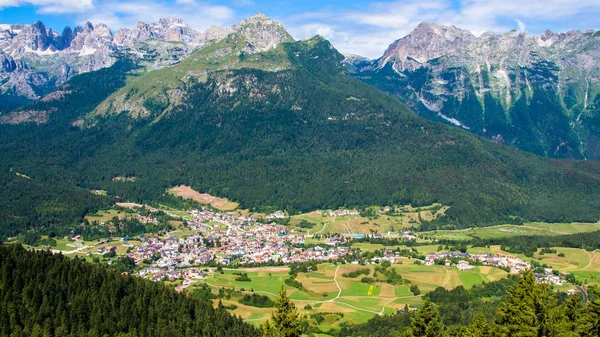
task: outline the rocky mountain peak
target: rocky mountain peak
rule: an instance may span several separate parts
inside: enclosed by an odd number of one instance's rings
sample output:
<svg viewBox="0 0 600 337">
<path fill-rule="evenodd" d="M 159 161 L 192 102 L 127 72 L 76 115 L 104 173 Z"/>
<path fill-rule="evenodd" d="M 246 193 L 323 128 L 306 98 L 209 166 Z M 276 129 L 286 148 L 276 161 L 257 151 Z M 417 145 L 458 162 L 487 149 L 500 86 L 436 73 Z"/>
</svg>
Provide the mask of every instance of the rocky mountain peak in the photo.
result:
<svg viewBox="0 0 600 337">
<path fill-rule="evenodd" d="M 184 20 L 170 17 L 162 18 L 156 23 L 150 23 L 138 22 L 133 29 L 120 29 L 115 35 L 115 43 L 118 45 L 125 45 L 132 46 L 135 42 L 153 39 L 182 42 L 195 44 L 196 41 L 200 33 L 192 29 Z"/>
<path fill-rule="evenodd" d="M 201 46 L 209 44 L 220 40 L 224 38 L 232 32 L 231 28 L 226 28 L 218 26 L 212 25 L 207 30 L 202 33 L 198 34 L 196 39 L 195 44 Z"/>
<path fill-rule="evenodd" d="M 477 37 L 469 32 L 455 27 L 426 23 L 422 23 L 406 36 L 392 43 L 381 58 L 373 62 L 362 62 L 347 58 L 344 64 L 350 72 L 372 76 L 368 81 L 397 96 L 419 113 L 428 118 L 457 126 L 499 142 L 514 145 L 537 154 L 558 157 L 600 158 L 599 142 L 590 138 L 588 132 L 594 132 L 598 110 L 600 74 L 600 40 L 597 33 L 590 31 L 585 33 L 575 30 L 558 33 L 547 30 L 538 36 L 514 30 L 501 34 L 485 33 Z M 390 64 L 397 76 L 390 74 Z"/>
<path fill-rule="evenodd" d="M 455 26 L 448 26 L 435 23 L 427 22 L 422 22 L 414 28 L 410 35 L 415 35 L 419 37 L 428 36 L 435 36 L 447 39 L 452 40 L 459 35 L 472 35 L 469 31 L 460 29 Z"/>
<path fill-rule="evenodd" d="M 39 98 L 37 92 L 40 87 L 54 87 L 63 83 L 75 75 L 107 67 L 115 63 L 114 51 L 125 50 L 137 55 L 149 55 L 155 61 L 148 61 L 147 66 L 152 69 L 159 69 L 176 63 L 197 49 L 223 39 L 232 34 L 235 41 L 242 41 L 244 45 L 241 50 L 235 50 L 246 54 L 264 51 L 273 48 L 282 42 L 294 41 L 280 23 L 259 13 L 234 26 L 225 28 L 213 26 L 202 32 L 194 30 L 184 20 L 171 17 L 160 18 L 158 22 L 150 23 L 138 22 L 134 27 L 120 29 L 113 35 L 108 26 L 89 22 L 74 28 L 66 27 L 61 34 L 51 29 L 47 29 L 43 23 L 39 21 L 31 25 L 18 25 L 4 24 L 0 25 L 0 52 L 2 52 L 0 78 L 0 93 L 10 90 L 34 99 Z M 182 42 L 176 45 L 169 42 Z M 27 64 L 37 66 L 29 68 Z"/>
<path fill-rule="evenodd" d="M 49 45 L 48 40 L 48 34 L 45 26 L 41 21 L 37 21 L 32 25 L 30 27 L 30 31 L 29 40 L 27 46 L 32 50 L 42 50 L 42 51 L 47 49 Z"/>
<path fill-rule="evenodd" d="M 75 29 L 75 33 L 77 34 L 85 32 L 90 32 L 94 30 L 94 27 L 92 23 L 88 21 L 82 26 L 77 26 Z"/>
<path fill-rule="evenodd" d="M 460 29 L 454 26 L 446 26 L 433 23 L 423 22 L 416 27 L 409 35 L 394 42 L 386 51 L 380 61 L 380 66 L 384 65 L 388 62 L 392 62 L 395 69 L 401 71 L 406 69 L 413 70 L 420 67 L 422 63 L 439 57 L 445 54 L 454 52 L 465 47 L 477 38 L 469 31 Z"/>
<path fill-rule="evenodd" d="M 268 50 L 283 42 L 290 42 L 294 40 L 286 30 L 282 24 L 265 16 L 263 13 L 258 13 L 238 24 L 233 26 L 232 30 L 236 33 L 244 37 L 249 45 L 247 52 L 259 52 Z"/>
<path fill-rule="evenodd" d="M 159 18 L 159 24 L 164 27 L 175 26 L 189 27 L 189 25 L 182 19 L 171 17 L 167 17 L 163 18 Z"/>
</svg>

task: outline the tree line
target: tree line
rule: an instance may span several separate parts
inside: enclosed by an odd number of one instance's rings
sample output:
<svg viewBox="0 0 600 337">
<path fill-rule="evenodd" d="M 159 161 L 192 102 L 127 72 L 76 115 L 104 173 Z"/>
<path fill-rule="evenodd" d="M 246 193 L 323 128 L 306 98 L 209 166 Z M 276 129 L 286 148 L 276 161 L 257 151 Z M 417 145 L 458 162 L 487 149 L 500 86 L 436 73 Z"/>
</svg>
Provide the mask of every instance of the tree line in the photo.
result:
<svg viewBox="0 0 600 337">
<path fill-rule="evenodd" d="M 19 245 L 0 245 L 0 336 L 40 337 L 45 336 L 118 336 L 123 337 L 146 336 L 229 336 L 233 337 L 258 336 L 259 332 L 254 327 L 243 322 L 241 318 L 230 315 L 224 308 L 214 308 L 211 302 L 178 293 L 164 285 L 112 271 L 76 258 L 70 258 L 45 251 L 28 251 Z"/>
</svg>

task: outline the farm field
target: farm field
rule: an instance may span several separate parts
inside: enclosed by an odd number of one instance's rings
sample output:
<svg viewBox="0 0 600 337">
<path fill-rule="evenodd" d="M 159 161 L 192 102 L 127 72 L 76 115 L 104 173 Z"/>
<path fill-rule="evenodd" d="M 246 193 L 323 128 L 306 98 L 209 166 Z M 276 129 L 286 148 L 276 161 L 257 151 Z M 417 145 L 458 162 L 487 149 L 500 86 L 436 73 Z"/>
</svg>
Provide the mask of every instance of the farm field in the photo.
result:
<svg viewBox="0 0 600 337">
<path fill-rule="evenodd" d="M 394 215 L 382 214 L 369 217 L 357 215 L 349 215 L 333 217 L 325 217 L 323 211 L 316 211 L 292 216 L 290 219 L 290 225 L 296 225 L 303 220 L 316 224 L 312 229 L 298 229 L 304 232 L 312 234 L 320 233 L 321 234 L 335 233 L 350 234 L 364 234 L 396 232 L 414 227 L 419 225 L 421 219 L 429 221 L 434 219 L 439 216 L 444 214 L 449 207 L 436 204 L 420 208 L 414 208 L 410 206 L 396 206 L 397 211 Z M 380 209 L 379 207 L 373 207 L 374 211 Z"/>
<path fill-rule="evenodd" d="M 539 251 L 534 255 L 538 261 L 562 272 L 567 272 L 572 273 L 586 284 L 600 284 L 600 250 L 598 250 L 591 252 L 581 249 L 574 248 L 554 247 L 558 253 L 554 254 L 548 254 L 548 253 L 541 255 Z M 561 253 L 564 254 L 564 258 L 557 255 Z"/>
<path fill-rule="evenodd" d="M 99 223 L 106 222 L 110 221 L 115 216 L 121 219 L 125 218 L 127 215 L 125 212 L 113 209 L 109 210 L 101 210 L 96 213 L 91 215 L 88 215 L 84 218 L 86 219 L 91 223 L 95 221 Z"/>
<path fill-rule="evenodd" d="M 600 230 L 600 223 L 559 223 L 555 224 L 543 223 L 528 223 L 519 226 L 515 225 L 505 225 L 476 228 L 472 228 L 461 230 L 442 230 L 418 233 L 423 237 L 434 239 L 471 240 L 474 238 L 485 239 L 531 235 L 562 235 L 595 231 Z"/>
<path fill-rule="evenodd" d="M 525 261 L 535 261 L 540 264 L 549 266 L 554 269 L 558 270 L 562 272 L 572 273 L 577 276 L 580 280 L 589 284 L 600 284 L 600 249 L 594 252 L 590 252 L 583 249 L 576 248 L 556 247 L 550 248 L 556 250 L 556 253 L 551 253 L 541 254 L 541 248 L 534 254 L 533 258 L 529 258 L 522 254 L 509 253 L 502 251 L 500 246 L 493 245 L 489 247 L 471 247 L 467 249 L 471 253 L 489 253 L 496 254 L 501 253 L 511 255 Z M 560 253 L 564 254 L 564 257 L 558 256 Z"/>
<path fill-rule="evenodd" d="M 373 277 L 374 265 L 363 266 L 348 264 L 344 265 L 322 264 L 318 266 L 318 270 L 299 274 L 296 279 L 307 289 L 303 291 L 285 285 L 284 280 L 289 277 L 287 267 L 254 268 L 250 269 L 241 268 L 236 272 L 247 272 L 251 282 L 235 281 L 234 270 L 224 270 L 223 274 L 216 273 L 204 280 L 216 293 L 221 287 L 240 289 L 247 293 L 251 291 L 274 299 L 282 284 L 302 314 L 321 313 L 328 318 L 320 325 L 325 330 L 339 326 L 344 322 L 356 324 L 364 322 L 375 315 L 385 313 L 392 313 L 397 309 L 406 306 L 419 307 L 422 302 L 421 296 L 441 286 L 450 289 L 460 286 L 467 288 L 486 282 L 493 282 L 506 277 L 508 273 L 498 268 L 487 266 L 476 266 L 470 270 L 461 271 L 454 267 L 416 265 L 409 258 L 400 263 L 392 266 L 403 278 L 409 280 L 410 284 L 393 285 L 383 282 L 377 282 L 372 285 L 360 282 L 367 275 L 362 274 L 355 278 L 345 277 L 341 275 L 360 269 L 369 269 L 368 277 Z M 557 254 L 542 254 L 538 251 L 533 258 L 542 264 L 547 264 L 560 271 L 571 272 L 588 284 L 598 284 L 600 277 L 600 251 L 590 252 L 581 249 L 565 248 L 556 248 Z M 259 324 L 270 316 L 272 309 L 248 307 L 235 302 L 236 309 L 231 311 L 252 322 Z M 469 248 L 472 253 L 482 252 L 497 253 L 502 252 L 498 246 Z M 437 250 L 438 245 L 416 247 L 421 252 Z M 422 293 L 418 296 L 414 296 L 409 289 L 412 284 L 417 285 Z M 566 284 L 559 289 L 565 290 L 573 287 Z M 530 261 L 527 257 L 517 254 L 518 258 Z M 337 316 L 332 313 L 343 313 L 343 317 Z M 564 253 L 565 257 L 559 257 L 557 253 Z M 310 309 L 304 308 L 310 304 Z"/>
<path fill-rule="evenodd" d="M 374 265 L 361 266 L 348 264 L 344 265 L 320 264 L 317 271 L 298 274 L 296 279 L 307 289 L 304 291 L 285 285 L 284 280 L 289 277 L 287 267 L 242 268 L 238 269 L 224 269 L 223 274 L 215 272 L 197 284 L 204 282 L 211 287 L 216 295 L 219 288 L 234 288 L 245 293 L 253 292 L 275 298 L 282 285 L 299 310 L 301 314 L 321 313 L 326 316 L 333 315 L 324 321 L 321 326 L 326 330 L 338 326 L 344 322 L 356 324 L 365 322 L 376 314 L 391 313 L 404 306 L 419 307 L 422 302 L 422 295 L 440 286 L 450 289 L 462 285 L 468 288 L 474 285 L 495 280 L 506 276 L 507 272 L 491 267 L 478 267 L 471 271 L 462 272 L 453 267 L 416 265 L 409 259 L 403 264 L 396 264 L 392 266 L 402 277 L 417 285 L 421 291 L 420 296 L 415 296 L 409 291 L 410 284 L 394 285 L 383 282 L 377 282 L 371 285 L 360 281 L 364 274 L 354 278 L 341 276 L 358 269 L 369 268 L 369 276 L 373 278 Z M 270 316 L 272 308 L 256 308 L 243 305 L 233 300 L 223 300 L 224 305 L 236 304 L 237 308 L 231 311 L 250 322 L 260 324 Z M 239 272 L 245 272 L 252 281 L 246 282 L 234 280 Z M 343 317 L 333 317 L 334 313 L 343 313 Z M 311 309 L 304 309 L 309 304 Z"/>
</svg>

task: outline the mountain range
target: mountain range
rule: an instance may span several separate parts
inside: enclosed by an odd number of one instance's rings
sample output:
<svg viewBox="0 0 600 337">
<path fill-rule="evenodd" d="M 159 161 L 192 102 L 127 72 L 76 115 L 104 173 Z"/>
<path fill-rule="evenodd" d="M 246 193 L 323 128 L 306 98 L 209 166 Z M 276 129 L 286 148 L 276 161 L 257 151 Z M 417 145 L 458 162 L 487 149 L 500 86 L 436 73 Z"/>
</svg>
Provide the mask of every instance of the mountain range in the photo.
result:
<svg viewBox="0 0 600 337">
<path fill-rule="evenodd" d="M 600 216 L 600 166 L 597 162 L 547 159 L 478 137 L 460 128 L 432 122 L 418 116 L 399 100 L 364 82 L 379 77 L 375 84 L 390 89 L 408 74 L 428 72 L 411 59 L 389 57 L 376 62 L 354 58 L 352 62 L 321 36 L 296 42 L 281 24 L 259 13 L 228 29 L 197 33 L 173 19 L 112 35 L 102 33 L 105 28 L 74 29 L 83 41 L 104 41 L 93 54 L 81 55 L 81 51 L 93 44 L 64 43 L 66 34 L 46 32 L 45 39 L 28 38 L 27 57 L 44 58 L 40 53 L 53 53 L 55 63 L 86 59 L 88 65 L 109 50 L 106 67 L 81 69 L 82 74 L 46 82 L 42 98 L 15 104 L 0 116 L 0 139 L 2 195 L 0 234 L 3 238 L 29 228 L 63 230 L 79 223 L 84 214 L 118 200 L 148 203 L 169 202 L 165 189 L 183 184 L 198 190 L 238 201 L 242 207 L 260 211 L 284 209 L 292 213 L 317 209 L 377 205 L 408 204 L 420 206 L 436 202 L 450 206 L 445 215 L 430 223 L 423 222 L 423 228 L 450 228 L 530 221 L 596 221 Z M 37 74 L 25 56 L 15 59 L 18 48 L 7 54 L 16 63 L 24 62 L 20 74 Z M 90 196 L 82 192 L 102 189 L 107 196 Z M 9 83 L 20 76 L 8 73 Z M 183 40 L 175 42 L 161 40 L 173 37 Z M 30 32 L 34 29 L 22 27 L 21 32 Z M 174 47 L 181 54 L 171 54 Z"/>
<path fill-rule="evenodd" d="M 31 25 L 0 25 L 0 58 L 2 65 L 0 76 L 2 94 L 34 100 L 67 81 L 75 75 L 108 67 L 116 62 L 115 51 L 125 51 L 136 54 L 141 57 L 145 55 L 155 53 L 159 55 L 149 67 L 156 69 L 172 64 L 195 49 L 220 39 L 228 34 L 230 28 L 212 27 L 202 33 L 192 29 L 183 20 L 172 18 L 164 18 L 157 23 L 147 24 L 140 21 L 133 29 L 120 29 L 113 35 L 109 28 L 103 24 L 94 25 L 89 22 L 82 26 L 72 28 L 66 27 L 61 34 L 47 28 L 39 21 Z"/>
<path fill-rule="evenodd" d="M 513 31 L 500 35 L 485 33 L 480 36 L 453 26 L 445 26 L 432 23 L 421 23 L 408 35 L 392 43 L 380 59 L 373 60 L 351 55 L 345 57 L 346 69 L 360 79 L 397 97 L 419 114 L 431 120 L 456 126 L 492 140 L 544 156 L 561 158 L 600 159 L 599 128 L 600 31 L 554 33 L 548 30 L 539 36 Z M 196 31 L 181 19 L 165 18 L 156 23 L 139 23 L 131 29 L 119 29 L 114 35 L 106 25 L 87 23 L 81 27 L 66 27 L 61 34 L 47 28 L 40 21 L 30 25 L 0 25 L 0 90 L 2 99 L 0 110 L 8 110 L 41 97 L 57 88 L 75 75 L 108 67 L 116 62 L 118 53 L 129 53 L 145 61 L 144 68 L 150 70 L 161 69 L 179 62 L 195 51 L 223 39 L 231 33 L 242 29 L 243 23 L 227 28 L 213 26 L 203 32 Z M 292 39 L 284 29 L 279 29 L 281 34 L 276 40 L 264 35 L 265 41 L 251 41 L 252 48 L 262 51 L 274 44 Z M 23 119 L 2 118 L 3 122 L 16 123 Z M 252 20 L 270 20 L 260 14 Z"/>
<path fill-rule="evenodd" d="M 453 125 L 500 143 L 511 145 L 543 156 L 563 158 L 600 159 L 599 135 L 600 91 L 600 31 L 554 33 L 548 30 L 539 36 L 513 31 L 500 35 L 488 33 L 478 36 L 453 26 L 446 26 L 423 22 L 408 35 L 392 43 L 380 59 L 375 60 L 353 57 L 346 58 L 347 68 L 361 79 L 399 98 L 421 115 L 431 120 Z"/>
</svg>

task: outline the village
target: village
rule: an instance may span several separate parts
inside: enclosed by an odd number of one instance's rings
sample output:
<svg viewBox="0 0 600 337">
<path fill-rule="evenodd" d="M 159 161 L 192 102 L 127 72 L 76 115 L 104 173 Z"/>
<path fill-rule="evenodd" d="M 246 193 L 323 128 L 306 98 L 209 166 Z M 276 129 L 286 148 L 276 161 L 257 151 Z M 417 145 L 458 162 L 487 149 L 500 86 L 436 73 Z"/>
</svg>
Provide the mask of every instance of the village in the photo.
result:
<svg viewBox="0 0 600 337">
<path fill-rule="evenodd" d="M 223 213 L 204 210 L 195 210 L 190 212 L 194 219 L 186 222 L 194 233 L 185 237 L 169 236 L 164 238 L 154 235 L 140 237 L 141 244 L 127 254 L 139 265 L 143 263 L 150 266 L 137 272 L 142 276 L 147 277 L 153 280 L 185 278 L 202 278 L 203 274 L 189 267 L 212 265 L 228 266 L 235 261 L 236 265 L 280 265 L 314 260 L 321 261 L 338 260 L 351 252 L 350 248 L 339 245 L 340 237 L 329 238 L 323 247 L 318 245 L 310 248 L 301 248 L 307 238 L 312 236 L 296 232 L 292 229 L 289 234 L 287 227 L 273 223 L 261 223 L 249 217 L 241 216 L 235 217 L 233 213 Z M 283 212 L 276 212 L 267 216 L 269 220 L 283 217 Z"/>
<path fill-rule="evenodd" d="M 430 253 L 425 259 L 424 264 L 430 266 L 436 264 L 437 261 L 443 262 L 446 267 L 452 266 L 452 260 L 459 260 L 456 264 L 457 269 L 462 271 L 467 270 L 474 269 L 475 265 L 481 265 L 497 267 L 508 271 L 512 274 L 518 274 L 533 267 L 530 264 L 514 256 L 504 254 L 500 253 L 493 255 L 485 253 L 477 254 L 449 252 Z M 535 273 L 536 281 L 548 283 L 557 286 L 563 285 L 564 282 L 560 275 L 556 275 L 551 268 L 544 268 L 544 273 Z"/>
<path fill-rule="evenodd" d="M 219 212 L 204 209 L 190 211 L 191 220 L 185 221 L 189 235 L 177 235 L 177 232 L 170 232 L 166 236 L 152 235 L 140 235 L 137 239 L 140 243 L 137 247 L 129 244 L 126 237 L 120 240 L 123 246 L 128 247 L 126 255 L 135 261 L 137 274 L 154 281 L 183 279 L 188 280 L 202 279 L 207 276 L 208 267 L 223 266 L 232 267 L 271 265 L 283 265 L 313 261 L 336 261 L 352 264 L 377 264 L 384 260 L 393 263 L 401 263 L 406 256 L 390 249 L 385 249 L 380 256 L 360 260 L 358 250 L 350 247 L 353 240 L 365 239 L 365 235 L 347 234 L 337 234 L 316 240 L 314 236 L 274 222 L 278 219 L 283 219 L 287 216 L 280 211 L 266 215 L 266 222 L 231 212 Z M 426 266 L 441 265 L 448 267 L 454 266 L 461 271 L 473 269 L 475 265 L 493 266 L 515 274 L 531 268 L 530 264 L 514 256 L 502 254 L 471 254 L 467 252 L 439 252 L 426 255 L 424 259 L 416 262 Z M 561 277 L 550 270 L 536 275 L 539 282 L 546 282 L 556 285 L 563 285 Z M 392 235 L 409 240 L 417 239 L 416 234 L 406 231 Z M 357 214 L 355 210 L 326 211 L 327 213 L 338 216 Z M 103 254 L 116 250 L 117 246 L 98 248 L 98 253 Z M 370 236 L 375 239 L 382 238 L 382 234 L 377 233 Z M 147 217 L 146 222 L 154 222 L 155 218 Z M 306 245 L 307 239 L 312 243 Z"/>
</svg>

